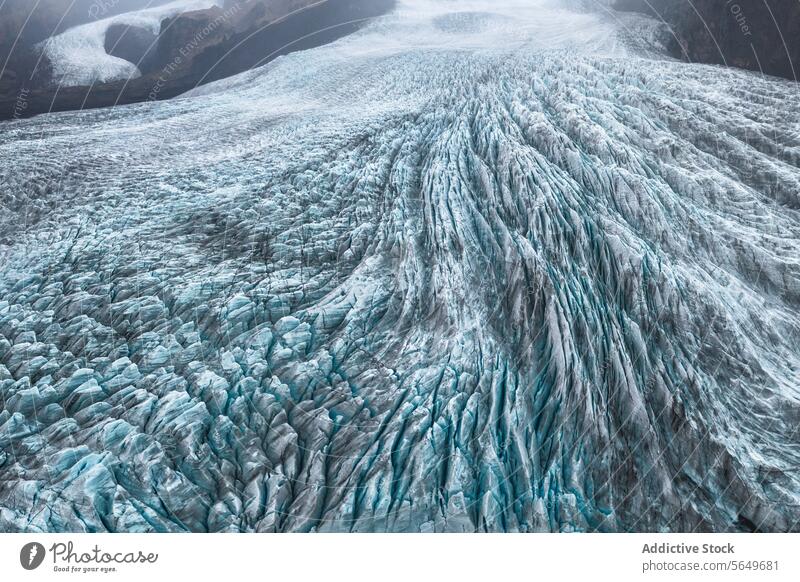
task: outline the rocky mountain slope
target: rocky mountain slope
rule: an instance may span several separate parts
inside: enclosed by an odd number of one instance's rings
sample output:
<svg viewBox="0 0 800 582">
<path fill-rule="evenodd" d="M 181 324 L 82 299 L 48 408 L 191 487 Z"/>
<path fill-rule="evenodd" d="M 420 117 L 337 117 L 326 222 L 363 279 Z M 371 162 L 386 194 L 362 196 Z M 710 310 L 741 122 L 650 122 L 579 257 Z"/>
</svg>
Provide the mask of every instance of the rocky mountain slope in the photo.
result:
<svg viewBox="0 0 800 582">
<path fill-rule="evenodd" d="M 664 20 L 670 27 L 673 33 L 672 51 L 675 56 L 694 62 L 730 65 L 796 80 L 800 77 L 800 4 L 795 0 L 765 0 L 757 2 L 733 0 L 631 0 L 616 0 L 615 6 L 624 10 L 638 10 Z"/>
</svg>

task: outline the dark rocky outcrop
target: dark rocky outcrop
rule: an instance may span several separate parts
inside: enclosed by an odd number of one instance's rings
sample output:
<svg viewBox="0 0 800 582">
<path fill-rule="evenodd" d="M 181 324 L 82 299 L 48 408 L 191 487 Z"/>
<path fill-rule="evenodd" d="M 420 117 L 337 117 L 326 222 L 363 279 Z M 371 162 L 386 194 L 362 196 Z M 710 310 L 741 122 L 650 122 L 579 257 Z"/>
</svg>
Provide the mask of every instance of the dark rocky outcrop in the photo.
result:
<svg viewBox="0 0 800 582">
<path fill-rule="evenodd" d="M 617 0 L 615 4 L 616 9 L 644 12 L 666 21 L 674 35 L 671 48 L 674 56 L 693 62 L 734 66 L 796 80 L 800 74 L 800 3 L 796 0 L 690 0 Z"/>
<path fill-rule="evenodd" d="M 158 35 L 145 28 L 120 24 L 113 24 L 107 31 L 105 41 L 105 49 L 107 53 L 135 64 L 142 71 L 147 71 L 153 60 L 158 44 Z"/>
<path fill-rule="evenodd" d="M 233 31 L 229 15 L 219 8 L 215 7 L 210 9 L 187 12 L 166 19 L 162 22 L 161 29 L 158 39 L 157 60 L 161 67 L 189 64 L 197 54 L 201 53 L 206 48 L 223 42 Z"/>
</svg>

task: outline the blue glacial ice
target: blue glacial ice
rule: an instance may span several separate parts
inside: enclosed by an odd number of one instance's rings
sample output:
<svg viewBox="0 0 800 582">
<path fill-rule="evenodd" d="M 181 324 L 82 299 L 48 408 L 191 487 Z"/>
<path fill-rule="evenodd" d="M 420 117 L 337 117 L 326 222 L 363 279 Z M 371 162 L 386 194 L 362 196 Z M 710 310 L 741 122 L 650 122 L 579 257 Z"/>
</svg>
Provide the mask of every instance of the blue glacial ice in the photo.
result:
<svg viewBox="0 0 800 582">
<path fill-rule="evenodd" d="M 186 99 L 48 116 L 0 125 L 0 531 L 797 531 L 800 512 L 800 90 L 796 84 L 733 69 L 680 63 L 663 56 L 658 25 L 644 18 L 544 1 L 402 0 L 395 12 L 332 44 L 286 56 L 258 69 L 196 90 Z"/>
</svg>

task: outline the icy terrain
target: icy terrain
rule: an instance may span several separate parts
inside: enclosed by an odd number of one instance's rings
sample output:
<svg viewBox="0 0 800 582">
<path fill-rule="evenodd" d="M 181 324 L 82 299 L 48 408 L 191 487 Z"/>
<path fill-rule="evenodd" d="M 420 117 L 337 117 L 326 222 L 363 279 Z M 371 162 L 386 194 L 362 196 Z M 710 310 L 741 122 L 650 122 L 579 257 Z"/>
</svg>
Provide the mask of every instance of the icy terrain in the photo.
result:
<svg viewBox="0 0 800 582">
<path fill-rule="evenodd" d="M 159 32 L 162 20 L 180 13 L 222 5 L 222 0 L 176 0 L 172 3 L 110 17 L 74 27 L 41 43 L 39 47 L 51 63 L 53 82 L 57 85 L 65 87 L 87 85 L 135 78 L 142 76 L 137 65 L 126 60 L 107 54 L 105 47 L 106 33 L 112 25 L 125 25 L 151 30 L 155 35 Z"/>
<path fill-rule="evenodd" d="M 540 0 L 518 2 L 403 0 L 397 12 L 332 45 L 284 57 L 261 69 L 199 89 L 189 99 L 51 116 L 0 125 L 0 531 L 681 531 L 796 530 L 800 516 L 800 319 L 800 91 L 795 84 L 741 71 L 680 63 L 653 56 L 654 26 L 640 18 L 577 12 Z"/>
</svg>

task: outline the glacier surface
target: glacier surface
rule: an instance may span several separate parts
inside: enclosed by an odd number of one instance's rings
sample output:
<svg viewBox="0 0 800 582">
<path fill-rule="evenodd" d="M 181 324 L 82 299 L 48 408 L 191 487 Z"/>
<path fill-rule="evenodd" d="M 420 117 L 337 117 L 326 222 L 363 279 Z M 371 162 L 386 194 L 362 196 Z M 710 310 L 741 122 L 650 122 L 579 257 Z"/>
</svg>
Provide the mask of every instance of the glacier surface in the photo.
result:
<svg viewBox="0 0 800 582">
<path fill-rule="evenodd" d="M 659 55 L 657 26 L 644 18 L 581 10 L 552 2 L 403 0 L 394 13 L 333 44 L 283 57 L 262 68 L 198 89 L 185 99 L 11 121 L 0 128 L 0 531 L 797 531 L 800 517 L 800 319 L 800 92 L 796 84 L 741 71 L 675 62 Z"/>
</svg>

